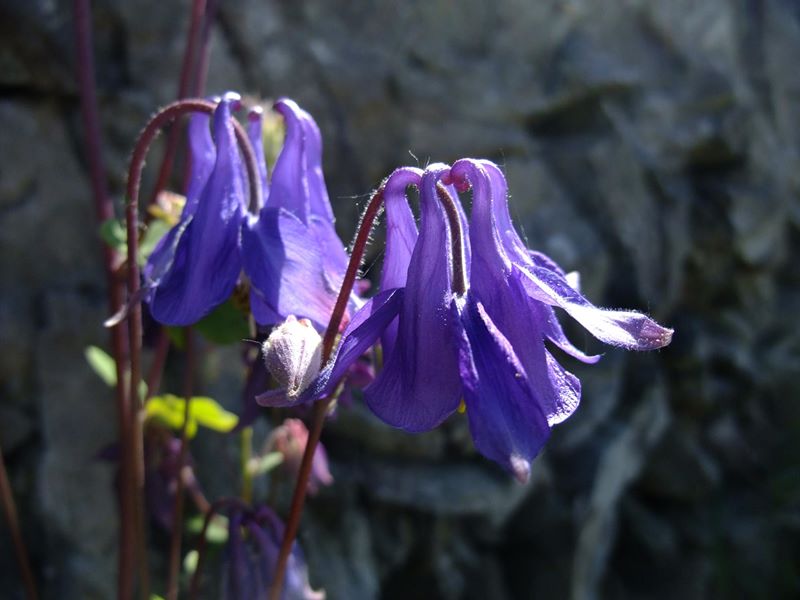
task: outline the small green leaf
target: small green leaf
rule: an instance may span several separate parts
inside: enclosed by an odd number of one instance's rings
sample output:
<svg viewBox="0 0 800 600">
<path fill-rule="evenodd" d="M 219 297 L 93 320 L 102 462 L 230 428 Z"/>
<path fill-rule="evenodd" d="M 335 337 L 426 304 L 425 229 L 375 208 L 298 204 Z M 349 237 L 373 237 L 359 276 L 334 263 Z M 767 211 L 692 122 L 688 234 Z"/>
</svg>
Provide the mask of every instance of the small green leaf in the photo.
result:
<svg viewBox="0 0 800 600">
<path fill-rule="evenodd" d="M 195 419 L 197 423 L 207 428 L 226 433 L 233 429 L 238 422 L 238 417 L 234 414 L 226 410 L 210 397 L 194 397 L 191 399 L 190 412 L 190 418 Z"/>
<path fill-rule="evenodd" d="M 185 573 L 190 576 L 196 571 L 199 558 L 199 554 L 197 550 L 190 550 L 185 556 L 183 562 L 183 568 Z"/>
<path fill-rule="evenodd" d="M 216 401 L 208 397 L 192 397 L 189 409 L 189 418 L 186 427 L 187 437 L 192 438 L 196 435 L 198 425 L 217 431 L 226 433 L 233 429 L 238 422 L 238 417 L 222 408 Z M 145 410 L 147 418 L 155 418 L 167 426 L 177 431 L 181 430 L 184 422 L 185 402 L 183 398 L 170 394 L 151 397 L 148 402 Z"/>
<path fill-rule="evenodd" d="M 162 238 L 170 229 L 170 225 L 164 221 L 158 220 L 154 220 L 150 222 L 139 244 L 138 251 L 138 262 L 140 266 L 145 263 L 158 243 Z"/>
<path fill-rule="evenodd" d="M 165 599 L 161 596 L 156 594 L 151 594 L 150 596 L 150 600 L 163 600 Z"/>
<path fill-rule="evenodd" d="M 127 245 L 127 236 L 125 228 L 121 221 L 115 218 L 112 218 L 105 221 L 100 225 L 99 232 L 102 239 L 111 247 L 123 253 L 125 252 Z"/>
<path fill-rule="evenodd" d="M 145 411 L 146 418 L 154 418 L 173 430 L 179 431 L 182 429 L 184 420 L 184 400 L 175 396 L 170 394 L 160 396 L 153 396 L 146 404 Z M 197 421 L 191 418 L 191 413 L 186 428 L 187 437 L 191 439 L 196 435 L 197 429 Z"/>
<path fill-rule="evenodd" d="M 235 307 L 232 301 L 228 300 L 195 325 L 195 329 L 201 333 L 210 342 L 221 345 L 226 345 L 240 342 L 243 338 L 247 338 L 250 334 L 247 319 L 243 313 Z"/>
<path fill-rule="evenodd" d="M 95 346 L 90 346 L 85 349 L 85 357 L 91 368 L 108 386 L 112 387 L 116 386 L 117 380 L 115 360 L 103 350 Z"/>
<path fill-rule="evenodd" d="M 258 476 L 267 473 L 283 463 L 284 455 L 280 452 L 271 452 L 263 456 L 251 459 L 248 464 L 248 469 L 253 476 Z"/>
<path fill-rule="evenodd" d="M 228 519 L 223 515 L 216 514 L 212 518 L 206 531 L 206 541 L 213 543 L 223 543 L 227 541 L 228 535 Z M 191 533 L 198 534 L 201 532 L 205 518 L 203 515 L 198 515 L 187 520 L 186 525 L 186 530 Z"/>
</svg>

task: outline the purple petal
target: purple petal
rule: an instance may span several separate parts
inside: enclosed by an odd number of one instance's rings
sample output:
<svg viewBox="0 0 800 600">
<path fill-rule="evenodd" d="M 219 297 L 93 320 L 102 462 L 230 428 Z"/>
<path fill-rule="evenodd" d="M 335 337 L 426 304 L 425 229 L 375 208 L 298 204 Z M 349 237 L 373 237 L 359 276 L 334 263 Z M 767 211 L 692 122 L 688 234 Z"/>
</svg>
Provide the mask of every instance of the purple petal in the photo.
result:
<svg viewBox="0 0 800 600">
<path fill-rule="evenodd" d="M 550 433 L 550 427 L 533 392 L 525 371 L 509 341 L 495 326 L 480 302 L 469 301 L 461 319 L 466 335 L 462 340 L 461 360 L 465 399 L 472 437 L 479 452 L 503 466 L 522 482 L 527 481 L 530 471 L 530 463 L 542 448 Z"/>
<path fill-rule="evenodd" d="M 650 350 L 660 348 L 670 343 L 673 331 L 663 327 L 647 316 L 634 311 L 601 309 L 595 306 L 568 284 L 565 278 L 548 269 L 531 264 L 518 269 L 523 284 L 530 297 L 541 302 L 561 307 L 598 339 L 609 344 L 633 350 Z"/>
<path fill-rule="evenodd" d="M 391 356 L 386 357 L 384 369 L 365 391 L 366 400 L 371 409 L 386 423 L 411 431 L 421 431 L 435 427 L 458 407 L 461 395 L 454 324 L 450 311 L 452 292 L 450 278 L 450 234 L 448 224 L 436 193 L 436 184 L 448 169 L 445 165 L 431 165 L 422 178 L 420 199 L 421 215 L 419 237 L 410 261 L 403 305 L 400 313 L 397 342 Z"/>
<path fill-rule="evenodd" d="M 280 101 L 293 111 L 299 117 L 304 135 L 304 152 L 307 172 L 309 195 L 309 213 L 333 224 L 335 219 L 325 184 L 322 166 L 322 140 L 319 128 L 310 114 L 288 99 L 284 99 Z"/>
<path fill-rule="evenodd" d="M 580 350 L 572 344 L 566 336 L 561 325 L 558 320 L 554 310 L 551 306 L 540 303 L 535 300 L 529 299 L 529 309 L 538 313 L 540 322 L 543 328 L 543 334 L 558 347 L 567 354 L 587 364 L 596 364 L 600 359 L 602 355 L 588 355 Z"/>
<path fill-rule="evenodd" d="M 209 116 L 204 114 L 193 114 L 190 118 L 188 128 L 188 136 L 190 156 L 190 172 L 186 194 L 186 200 L 179 220 L 156 245 L 142 271 L 147 286 L 155 288 L 172 264 L 177 244 L 196 209 L 200 194 L 214 167 L 216 156 L 216 149 L 211 134 L 209 125 L 211 120 Z M 148 294 L 148 298 L 153 294 Z"/>
<path fill-rule="evenodd" d="M 264 207 L 261 211 L 257 220 L 250 219 L 242 230 L 242 258 L 245 271 L 251 281 L 251 307 L 255 320 L 262 325 L 271 324 L 290 315 L 308 318 L 321 328 L 326 326 L 336 300 L 338 289 L 328 278 L 324 270 L 322 257 L 307 228 L 298 218 L 284 210 Z"/>
<path fill-rule="evenodd" d="M 286 126 L 286 134 L 284 143 L 273 170 L 270 193 L 265 203 L 265 207 L 286 209 L 304 224 L 308 224 L 309 208 L 309 184 L 304 149 L 304 132 L 299 107 L 292 100 L 284 99 L 275 103 L 275 110 L 284 117 Z"/>
<path fill-rule="evenodd" d="M 263 143 L 263 112 L 261 107 L 256 106 L 249 111 L 248 118 L 248 125 L 247 129 L 248 137 L 253 148 L 258 169 L 259 177 L 262 189 L 262 198 L 268 197 L 269 186 L 267 168 L 264 152 Z M 260 206 L 255 208 L 260 210 Z"/>
<path fill-rule="evenodd" d="M 384 203 L 386 214 L 386 238 L 384 259 L 380 282 L 380 289 L 385 290 L 404 287 L 406 283 L 408 268 L 418 235 L 414 216 L 409 206 L 406 191 L 408 186 L 420 186 L 422 170 L 408 167 L 395 170 L 384 183 Z M 393 321 L 387 328 L 381 339 L 384 357 L 388 358 L 392 353 L 397 335 L 397 321 Z"/>
<path fill-rule="evenodd" d="M 229 93 L 219 104 L 214 113 L 213 122 L 216 145 L 216 158 L 213 171 L 202 191 L 194 214 L 177 243 L 172 263 L 151 295 L 150 307 L 153 318 L 162 323 L 172 325 L 188 325 L 196 322 L 229 297 L 236 283 L 241 267 L 238 243 L 240 227 L 244 212 L 244 185 L 240 160 L 231 123 L 231 103 L 238 103 L 238 96 Z"/>
<path fill-rule="evenodd" d="M 572 404 L 573 400 L 570 395 L 564 396 L 564 387 L 560 385 L 565 376 L 554 377 L 548 361 L 544 341 L 545 334 L 557 335 L 558 331 L 548 320 L 549 314 L 529 298 L 517 272 L 508 255 L 495 226 L 494 195 L 498 191 L 482 162 L 466 159 L 456 163 L 451 172 L 457 181 L 467 178 L 470 182 L 473 190 L 473 201 L 470 228 L 473 250 L 469 296 L 481 303 L 493 324 L 511 344 L 526 373 L 529 383 L 542 411 L 546 416 L 571 412 L 563 403 Z"/>
</svg>

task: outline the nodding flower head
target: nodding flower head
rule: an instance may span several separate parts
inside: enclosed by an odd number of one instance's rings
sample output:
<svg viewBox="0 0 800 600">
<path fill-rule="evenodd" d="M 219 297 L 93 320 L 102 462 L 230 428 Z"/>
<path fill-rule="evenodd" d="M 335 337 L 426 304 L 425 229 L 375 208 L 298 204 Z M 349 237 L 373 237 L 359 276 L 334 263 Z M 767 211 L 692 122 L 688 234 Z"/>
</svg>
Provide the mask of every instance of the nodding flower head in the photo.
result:
<svg viewBox="0 0 800 600">
<path fill-rule="evenodd" d="M 272 510 L 264 506 L 254 510 L 248 509 L 234 509 L 229 516 L 229 529 L 223 565 L 220 597 L 224 600 L 266 600 L 270 584 L 274 578 L 279 549 L 285 527 Z M 307 566 L 301 548 L 295 543 L 289 557 L 281 600 L 325 600 L 325 592 L 312 590 L 309 583 Z"/>
<path fill-rule="evenodd" d="M 322 143 L 319 129 L 311 116 L 291 100 L 281 99 L 274 107 L 284 118 L 286 126 L 286 138 L 273 170 L 268 197 L 257 216 L 250 217 L 242 231 L 244 269 L 252 284 L 250 302 L 255 320 L 262 325 L 276 324 L 290 315 L 307 318 L 321 329 L 326 326 L 344 276 L 348 259 L 343 244 L 336 234 L 333 215 L 322 172 Z"/>
<path fill-rule="evenodd" d="M 402 219 L 404 235 L 393 234 L 401 251 L 385 262 L 381 290 L 352 317 L 334 356 L 298 400 L 311 401 L 330 394 L 352 363 L 371 346 L 382 340 L 384 368 L 364 391 L 368 406 L 386 423 L 412 432 L 434 428 L 458 408 L 463 397 L 475 447 L 524 482 L 528 478 L 531 463 L 549 436 L 551 427 L 569 417 L 580 403 L 580 381 L 558 363 L 545 344 L 546 340 L 585 363 L 595 363 L 600 357 L 587 355 L 568 342 L 552 308 L 561 307 L 601 341 L 632 350 L 652 350 L 670 343 L 672 331 L 636 311 L 599 309 L 584 298 L 553 259 L 525 247 L 509 218 L 506 181 L 499 167 L 488 161 L 463 159 L 451 167 L 439 164 L 428 166 L 420 181 L 420 231 L 412 230 L 413 220 Z M 457 192 L 472 189 L 472 210 L 468 223 L 457 201 Z"/>
<path fill-rule="evenodd" d="M 289 98 L 278 101 L 274 107 L 286 123 L 286 137 L 270 178 L 264 157 L 261 109 L 249 111 L 246 135 L 256 163 L 255 180 L 248 185 L 260 187 L 262 194 L 249 194 L 254 198 L 267 198 L 262 202 L 247 202 L 248 180 L 231 119 L 241 100 L 236 93 L 227 93 L 219 102 L 212 117 L 202 114 L 192 116 L 188 130 L 191 170 L 184 208 L 178 223 L 164 236 L 150 256 L 143 271 L 150 310 L 156 321 L 171 325 L 188 325 L 198 321 L 231 296 L 243 273 L 250 279 L 250 306 L 258 325 L 274 325 L 291 315 L 307 318 L 319 328 L 326 326 L 347 265 L 347 254 L 335 231 L 333 215 L 322 172 L 322 143 L 319 129 L 310 115 Z M 353 294 L 353 308 L 359 299 Z"/>
<path fill-rule="evenodd" d="M 239 231 L 246 208 L 244 168 L 239 153 L 231 119 L 232 111 L 239 107 L 240 100 L 238 94 L 228 93 L 219 102 L 212 117 L 197 114 L 191 118 L 189 129 L 190 150 L 192 166 L 185 205 L 179 221 L 162 239 L 149 258 L 143 271 L 150 310 L 154 318 L 161 323 L 173 325 L 188 325 L 196 322 L 229 297 L 233 291 L 242 268 L 239 250 Z"/>
</svg>

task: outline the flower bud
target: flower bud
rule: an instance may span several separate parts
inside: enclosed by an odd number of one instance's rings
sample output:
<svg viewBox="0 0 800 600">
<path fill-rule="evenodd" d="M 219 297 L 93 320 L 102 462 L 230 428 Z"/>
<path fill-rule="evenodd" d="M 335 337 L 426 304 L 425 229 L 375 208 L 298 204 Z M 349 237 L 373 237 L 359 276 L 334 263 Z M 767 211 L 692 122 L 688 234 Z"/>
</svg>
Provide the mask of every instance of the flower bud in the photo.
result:
<svg viewBox="0 0 800 600">
<path fill-rule="evenodd" d="M 297 319 L 291 315 L 281 325 L 274 329 L 262 347 L 266 368 L 281 387 L 285 388 L 287 398 L 294 399 L 305 390 L 319 373 L 321 366 L 321 337 L 308 319 Z"/>
</svg>

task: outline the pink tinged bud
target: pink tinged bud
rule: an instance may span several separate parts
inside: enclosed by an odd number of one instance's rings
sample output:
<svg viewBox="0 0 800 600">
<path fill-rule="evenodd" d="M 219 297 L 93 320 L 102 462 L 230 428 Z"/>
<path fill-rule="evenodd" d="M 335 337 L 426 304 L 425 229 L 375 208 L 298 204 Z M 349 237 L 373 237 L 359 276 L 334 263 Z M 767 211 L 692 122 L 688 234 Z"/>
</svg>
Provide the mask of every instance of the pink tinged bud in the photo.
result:
<svg viewBox="0 0 800 600">
<path fill-rule="evenodd" d="M 308 319 L 297 319 L 291 315 L 281 325 L 274 329 L 262 347 L 266 368 L 281 387 L 285 388 L 287 399 L 294 400 L 308 387 L 320 371 L 321 365 L 321 337 Z"/>
<path fill-rule="evenodd" d="M 283 424 L 274 430 L 267 445 L 271 450 L 281 452 L 284 457 L 283 467 L 288 474 L 296 477 L 299 471 L 303 456 L 308 440 L 308 430 L 302 421 L 298 419 L 286 419 Z M 308 490 L 311 495 L 315 494 L 321 486 L 326 486 L 333 483 L 333 478 L 330 472 L 326 453 L 324 448 L 320 442 L 316 447 L 312 463 L 311 474 L 308 484 Z"/>
</svg>

